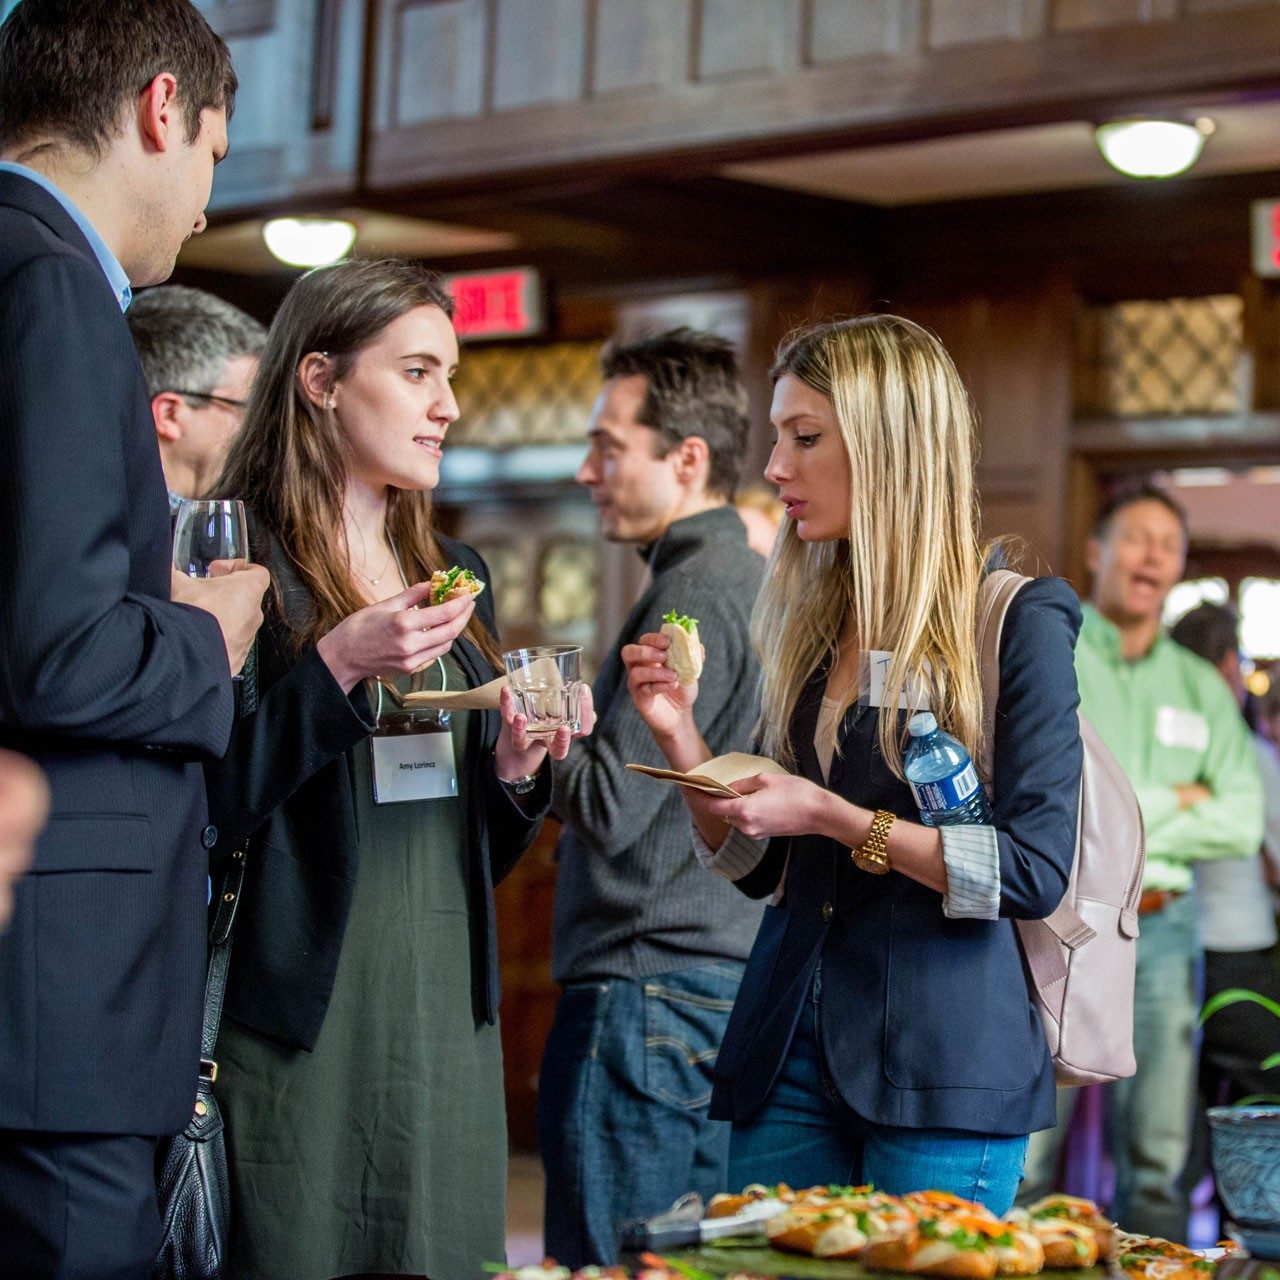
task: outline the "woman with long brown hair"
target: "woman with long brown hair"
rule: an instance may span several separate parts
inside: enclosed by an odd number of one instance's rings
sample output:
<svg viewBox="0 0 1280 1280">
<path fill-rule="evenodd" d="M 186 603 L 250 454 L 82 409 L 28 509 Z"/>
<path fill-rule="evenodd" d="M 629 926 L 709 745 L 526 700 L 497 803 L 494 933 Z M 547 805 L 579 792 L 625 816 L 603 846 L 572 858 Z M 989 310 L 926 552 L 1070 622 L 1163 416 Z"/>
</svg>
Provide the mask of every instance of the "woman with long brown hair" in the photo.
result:
<svg viewBox="0 0 1280 1280">
<path fill-rule="evenodd" d="M 1010 1208 L 1020 1177 L 1029 1132 L 1054 1124 L 1054 1077 L 1046 1039 L 1026 984 L 1013 920 L 1048 916 L 1065 893 L 1073 859 L 1082 760 L 1072 651 L 1081 616 L 1076 596 L 1060 579 L 1040 578 L 1025 585 L 1010 606 L 1003 634 L 994 747 L 994 815 L 990 823 L 939 827 L 923 824 L 902 766 L 908 715 L 926 709 L 977 758 L 983 711 L 975 625 L 980 585 L 989 554 L 980 544 L 972 411 L 956 369 L 936 336 L 900 316 L 874 315 L 814 326 L 786 342 L 773 368 L 775 443 L 765 475 L 779 489 L 787 512 L 753 616 L 753 641 L 762 666 L 761 749 L 789 770 L 742 780 L 732 801 L 687 792 L 700 860 L 752 897 L 771 897 L 717 1061 L 711 1116 L 731 1120 L 730 1183 L 869 1183 L 898 1194 L 932 1187 L 980 1201 L 999 1214 Z M 623 650 L 632 696 L 674 769 L 695 770 L 711 756 L 692 719 L 697 684 L 681 687 L 664 664 L 667 639 L 653 634 Z"/>
<path fill-rule="evenodd" d="M 234 1195 L 229 1276 L 297 1280 L 390 1273 L 468 1280 L 504 1252 L 505 1148 L 493 888 L 532 840 L 550 799 L 549 757 L 563 758 L 571 737 L 567 727 L 546 742 L 532 741 L 505 688 L 500 712 L 392 713 L 410 678 L 455 690 L 487 683 L 501 670 L 491 592 L 432 605 L 428 578 L 455 565 L 485 580 L 488 572 L 476 552 L 433 531 L 428 493 L 437 484 L 445 434 L 459 412 L 449 383 L 459 361 L 449 298 L 438 276 L 406 262 L 346 262 L 302 276 L 287 296 L 271 328 L 246 417 L 217 490 L 250 508 L 254 557 L 270 567 L 275 584 L 257 651 L 257 710 L 241 716 L 227 758 L 208 770 L 215 856 L 244 857 L 246 866 L 217 1055 Z M 382 727 L 363 681 L 377 676 Z"/>
</svg>

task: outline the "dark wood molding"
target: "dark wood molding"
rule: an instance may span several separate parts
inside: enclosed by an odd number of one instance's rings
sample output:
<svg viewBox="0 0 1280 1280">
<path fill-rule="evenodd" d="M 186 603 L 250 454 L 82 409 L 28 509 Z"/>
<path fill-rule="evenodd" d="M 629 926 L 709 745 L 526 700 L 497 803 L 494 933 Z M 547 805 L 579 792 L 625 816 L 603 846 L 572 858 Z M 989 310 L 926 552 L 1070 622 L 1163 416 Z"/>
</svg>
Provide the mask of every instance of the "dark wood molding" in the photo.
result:
<svg viewBox="0 0 1280 1280">
<path fill-rule="evenodd" d="M 215 31 L 225 39 L 238 38 L 255 35 L 271 29 L 276 23 L 276 0 L 218 0 L 206 12 L 207 19 Z"/>
<path fill-rule="evenodd" d="M 1227 94 L 1276 85 L 1280 9 L 1250 6 L 1246 9 L 1193 15 L 1170 21 L 1058 32 L 1036 38 L 1012 39 L 746 75 L 715 83 L 685 82 L 619 101 L 610 98 L 549 104 L 383 132 L 371 140 L 368 182 L 374 189 L 487 181 L 551 169 L 697 152 L 717 162 L 800 146 L 855 145 L 1031 122 L 1111 115 L 1190 95 Z"/>
<path fill-rule="evenodd" d="M 1236 417 L 1192 417 L 1076 420 L 1071 429 L 1070 444 L 1072 453 L 1100 466 L 1140 462 L 1146 468 L 1190 464 L 1211 459 L 1216 462 L 1265 458 L 1280 461 L 1280 412 L 1260 412 Z"/>
<path fill-rule="evenodd" d="M 312 59 L 310 74 L 309 127 L 313 132 L 327 130 L 333 126 L 338 50 L 339 0 L 315 0 L 315 11 Z"/>
</svg>

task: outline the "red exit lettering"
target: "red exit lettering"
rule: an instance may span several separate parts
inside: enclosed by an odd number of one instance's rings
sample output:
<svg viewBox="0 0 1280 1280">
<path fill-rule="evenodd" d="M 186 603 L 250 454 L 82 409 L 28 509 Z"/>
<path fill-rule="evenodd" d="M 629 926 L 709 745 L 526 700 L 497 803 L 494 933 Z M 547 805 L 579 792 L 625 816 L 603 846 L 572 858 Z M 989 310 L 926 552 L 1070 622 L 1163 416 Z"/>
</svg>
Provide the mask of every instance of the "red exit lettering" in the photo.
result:
<svg viewBox="0 0 1280 1280">
<path fill-rule="evenodd" d="M 535 272 L 519 270 L 450 277 L 449 285 L 455 306 L 454 325 L 459 337 L 511 337 L 526 336 L 539 331 L 541 320 L 538 310 L 538 280 Z"/>
</svg>

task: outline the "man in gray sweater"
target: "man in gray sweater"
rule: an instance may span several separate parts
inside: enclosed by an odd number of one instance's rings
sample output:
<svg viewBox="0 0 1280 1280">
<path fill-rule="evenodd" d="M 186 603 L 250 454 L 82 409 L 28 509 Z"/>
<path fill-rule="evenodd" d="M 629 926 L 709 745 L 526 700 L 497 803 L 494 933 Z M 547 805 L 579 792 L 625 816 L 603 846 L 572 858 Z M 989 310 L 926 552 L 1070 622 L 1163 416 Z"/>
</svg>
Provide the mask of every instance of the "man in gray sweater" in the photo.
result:
<svg viewBox="0 0 1280 1280">
<path fill-rule="evenodd" d="M 763 909 L 699 866 L 693 851 L 690 821 L 678 789 L 625 770 L 627 762 L 666 765 L 629 697 L 620 647 L 658 629 L 668 611 L 697 618 L 706 658 L 694 714 L 712 751 L 749 750 L 758 707 L 758 665 L 750 647 L 747 623 L 765 568 L 730 502 L 747 437 L 747 399 L 730 345 L 718 338 L 681 329 L 629 345 L 608 347 L 601 358 L 605 384 L 595 407 L 588 455 L 576 478 L 591 491 L 606 539 L 635 544 L 650 568 L 651 581 L 632 611 L 593 686 L 598 725 L 555 770 L 553 811 L 563 822 L 554 919 L 553 976 L 564 987 L 541 1068 L 538 1121 L 546 1175 L 545 1251 L 568 1267 L 617 1263 L 616 1225 L 661 1211 L 687 1190 L 709 1195 L 724 1187 L 729 1125 L 706 1119 L 714 1061 Z"/>
</svg>

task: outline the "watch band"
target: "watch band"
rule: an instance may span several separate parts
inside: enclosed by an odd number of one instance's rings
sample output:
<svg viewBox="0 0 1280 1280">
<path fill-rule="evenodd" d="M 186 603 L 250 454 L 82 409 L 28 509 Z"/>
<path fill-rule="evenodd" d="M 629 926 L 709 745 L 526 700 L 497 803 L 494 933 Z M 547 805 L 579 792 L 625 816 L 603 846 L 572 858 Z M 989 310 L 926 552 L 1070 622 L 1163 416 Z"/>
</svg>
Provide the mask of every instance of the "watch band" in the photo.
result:
<svg viewBox="0 0 1280 1280">
<path fill-rule="evenodd" d="M 499 780 L 504 787 L 515 795 L 524 795 L 534 790 L 537 781 L 536 774 L 526 774 L 516 778 L 508 780 L 499 778 Z"/>
<path fill-rule="evenodd" d="M 874 815 L 868 837 L 862 845 L 851 850 L 851 859 L 856 866 L 865 871 L 874 874 L 885 874 L 890 870 L 887 846 L 887 839 L 896 817 L 893 813 L 883 810 L 877 810 Z"/>
</svg>

